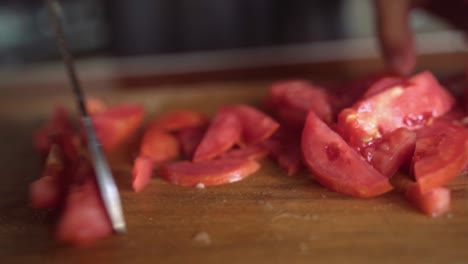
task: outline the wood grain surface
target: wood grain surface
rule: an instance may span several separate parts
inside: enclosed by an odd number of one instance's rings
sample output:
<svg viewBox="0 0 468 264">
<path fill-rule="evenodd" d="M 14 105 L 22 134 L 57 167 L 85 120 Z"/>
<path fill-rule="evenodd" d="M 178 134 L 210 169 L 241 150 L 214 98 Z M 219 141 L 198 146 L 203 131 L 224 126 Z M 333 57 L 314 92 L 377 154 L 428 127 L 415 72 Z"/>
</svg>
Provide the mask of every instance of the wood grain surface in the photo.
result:
<svg viewBox="0 0 468 264">
<path fill-rule="evenodd" d="M 306 171 L 295 177 L 288 177 L 272 163 L 265 161 L 261 170 L 254 175 L 238 183 L 202 189 L 178 187 L 157 178 L 140 194 L 133 193 L 130 186 L 131 154 L 124 151 L 109 157 L 121 192 L 128 228 L 128 234 L 109 237 L 87 247 L 75 248 L 57 244 L 52 238 L 53 211 L 37 211 L 29 208 L 27 194 L 29 183 L 40 176 L 41 164 L 31 145 L 31 133 L 50 113 L 55 104 L 60 103 L 71 109 L 75 109 L 68 88 L 56 89 L 0 89 L 0 164 L 1 172 L 0 197 L 0 263 L 270 263 L 468 263 L 468 178 L 463 174 L 450 184 L 453 191 L 452 211 L 448 214 L 433 220 L 408 206 L 402 194 L 394 192 L 372 199 L 354 199 L 326 190 L 309 178 Z M 247 82 L 219 82 L 162 86 L 157 89 L 114 89 L 105 85 L 97 87 L 87 94 L 101 97 L 111 103 L 134 102 L 146 106 L 147 117 L 171 109 L 186 107 L 198 109 L 212 115 L 219 105 L 232 102 L 258 104 L 266 90 L 268 82 L 251 81 Z"/>
</svg>

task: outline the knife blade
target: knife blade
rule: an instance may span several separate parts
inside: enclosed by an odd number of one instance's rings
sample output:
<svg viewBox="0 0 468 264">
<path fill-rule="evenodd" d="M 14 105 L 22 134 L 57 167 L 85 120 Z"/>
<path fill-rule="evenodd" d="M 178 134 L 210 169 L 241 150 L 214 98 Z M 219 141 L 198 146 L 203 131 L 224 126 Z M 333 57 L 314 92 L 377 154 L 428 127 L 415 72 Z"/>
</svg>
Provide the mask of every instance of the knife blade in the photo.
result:
<svg viewBox="0 0 468 264">
<path fill-rule="evenodd" d="M 115 233 L 125 233 L 126 227 L 119 192 L 114 180 L 107 161 L 95 132 L 91 119 L 89 116 L 84 100 L 85 96 L 80 84 L 71 53 L 69 51 L 64 32 L 60 12 L 61 8 L 59 4 L 56 0 L 45 0 L 48 7 L 55 36 L 60 53 L 65 66 L 70 83 L 77 105 L 88 140 L 88 149 L 90 152 L 99 191 L 105 207 L 108 216 L 111 221 L 113 229 Z"/>
</svg>

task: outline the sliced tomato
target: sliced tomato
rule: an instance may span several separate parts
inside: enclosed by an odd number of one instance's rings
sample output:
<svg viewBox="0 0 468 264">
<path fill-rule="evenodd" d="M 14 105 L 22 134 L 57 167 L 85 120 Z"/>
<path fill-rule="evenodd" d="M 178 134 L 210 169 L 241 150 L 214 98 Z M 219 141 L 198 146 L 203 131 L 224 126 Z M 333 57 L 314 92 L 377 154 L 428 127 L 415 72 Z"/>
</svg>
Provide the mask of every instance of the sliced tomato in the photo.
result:
<svg viewBox="0 0 468 264">
<path fill-rule="evenodd" d="M 206 132 L 207 128 L 207 127 L 203 125 L 203 126 L 194 127 L 190 127 L 182 129 L 177 133 L 177 137 L 179 141 L 182 151 L 184 154 L 185 158 L 192 160 L 194 154 L 196 150 L 196 149 L 202 140 Z"/>
<path fill-rule="evenodd" d="M 135 159 L 133 168 L 132 177 L 132 185 L 133 189 L 135 192 L 139 192 L 143 190 L 149 183 L 151 179 L 152 174 L 154 165 L 154 163 L 152 159 L 148 157 L 139 155 L 136 159 Z"/>
<path fill-rule="evenodd" d="M 256 145 L 251 145 L 239 148 L 233 149 L 231 149 L 220 155 L 221 160 L 222 159 L 233 159 L 231 158 L 240 159 L 247 159 L 258 160 L 266 157 L 269 153 L 269 151 L 262 145 L 258 144 Z"/>
<path fill-rule="evenodd" d="M 363 157 L 367 159 L 372 166 L 384 175 L 388 177 L 392 177 L 405 162 L 410 161 L 415 149 L 416 133 L 405 128 L 400 128 L 383 137 L 382 141 L 374 143 L 375 144 L 362 150 Z"/>
<path fill-rule="evenodd" d="M 88 97 L 85 102 L 87 111 L 88 111 L 88 114 L 92 116 L 100 112 L 102 112 L 108 109 L 108 105 L 102 100 L 98 98 L 94 97 Z"/>
<path fill-rule="evenodd" d="M 282 129 L 272 137 L 266 140 L 263 144 L 268 150 L 271 156 L 276 163 L 286 172 L 288 176 L 292 176 L 299 172 L 302 166 L 301 134 L 301 132 L 297 131 L 287 131 Z"/>
<path fill-rule="evenodd" d="M 110 151 L 114 149 L 134 135 L 141 124 L 144 112 L 142 107 L 137 105 L 120 105 L 111 107 L 104 111 L 96 113 L 92 118 L 93 124 L 97 134 L 97 136 L 105 151 Z"/>
<path fill-rule="evenodd" d="M 451 190 L 444 187 L 438 187 L 426 190 L 422 190 L 419 184 L 413 184 L 407 189 L 406 193 L 406 197 L 410 203 L 414 205 L 418 209 L 427 215 L 432 217 L 436 217 L 445 213 L 450 210 Z"/>
<path fill-rule="evenodd" d="M 413 157 L 413 169 L 415 178 L 423 191 L 441 186 L 462 172 L 468 163 L 468 129 L 442 120 L 438 120 L 431 125 L 418 131 L 418 138 L 416 142 L 416 146 L 415 153 Z"/>
<path fill-rule="evenodd" d="M 73 134 L 72 122 L 69 114 L 67 110 L 61 106 L 57 106 L 54 110 L 51 117 L 44 126 L 36 130 L 33 134 L 33 143 L 36 150 L 45 155 L 48 153 L 52 145 L 56 140 L 58 136 Z"/>
<path fill-rule="evenodd" d="M 147 127 L 145 132 L 141 141 L 140 150 L 140 155 L 148 157 L 152 159 L 156 163 L 168 161 L 177 158 L 180 154 L 180 148 L 179 143 L 176 137 L 168 132 L 152 127 Z"/>
<path fill-rule="evenodd" d="M 195 127 L 203 125 L 207 123 L 208 121 L 207 117 L 203 114 L 197 111 L 186 109 L 180 109 L 170 112 L 166 113 L 162 115 L 158 116 L 151 121 L 148 126 L 168 131 L 177 131 L 189 127 Z"/>
<path fill-rule="evenodd" d="M 64 207 L 59 218 L 55 236 L 58 241 L 64 242 L 76 245 L 82 245 L 87 244 L 100 238 L 106 237 L 112 233 L 112 225 L 107 215 L 94 180 L 92 168 L 88 162 L 81 160 L 75 171 L 71 185 L 69 186 Z"/>
<path fill-rule="evenodd" d="M 242 127 L 241 123 L 237 115 L 226 109 L 221 109 L 216 115 L 211 122 L 202 140 L 198 146 L 194 154 L 193 159 L 195 162 L 212 159 L 218 156 L 233 146 L 240 139 Z"/>
<path fill-rule="evenodd" d="M 184 186 L 195 186 L 198 184 L 203 184 L 206 186 L 218 185 L 236 182 L 241 180 L 255 173 L 261 166 L 255 161 L 247 159 L 218 159 L 216 160 L 209 160 L 192 163 L 188 161 L 184 161 L 162 164 L 158 169 L 158 174 L 173 184 Z"/>
<path fill-rule="evenodd" d="M 366 98 L 354 104 L 352 108 L 345 109 L 339 114 L 338 121 L 338 125 L 340 133 L 348 143 L 357 148 L 365 147 L 372 140 L 380 138 L 384 135 L 398 128 L 403 127 L 411 129 L 416 129 L 425 125 L 431 118 L 441 116 L 450 110 L 454 104 L 454 98 L 441 86 L 430 72 L 423 72 L 398 85 L 380 92 L 368 98 Z"/>
<path fill-rule="evenodd" d="M 312 177 L 325 187 L 340 193 L 353 196 L 366 198 L 376 196 L 389 191 L 393 188 L 386 177 L 376 170 L 367 162 L 337 134 L 332 130 L 312 112 L 308 116 L 302 135 L 302 146 L 303 156 L 306 164 L 312 173 Z"/>
<path fill-rule="evenodd" d="M 63 182 L 64 164 L 63 156 L 58 145 L 53 145 L 50 150 L 45 163 L 42 177 L 32 183 L 29 190 L 30 205 L 34 208 L 43 209 L 56 208 L 60 203 L 61 197 L 63 194 Z"/>
<path fill-rule="evenodd" d="M 236 106 L 225 107 L 229 111 L 233 111 L 234 114 L 237 115 L 242 127 L 241 144 L 244 145 L 249 145 L 258 143 L 262 141 L 270 136 L 278 129 L 279 125 L 276 121 L 264 113 L 252 107 L 245 105 L 234 105 Z"/>
<path fill-rule="evenodd" d="M 275 83 L 270 87 L 267 101 L 272 108 L 278 113 L 281 120 L 291 126 L 295 126 L 302 127 L 305 121 L 308 112 L 313 111 L 322 119 L 327 122 L 332 121 L 332 109 L 330 103 L 330 97 L 323 88 L 304 80 L 289 80 L 291 81 L 286 81 Z"/>
</svg>

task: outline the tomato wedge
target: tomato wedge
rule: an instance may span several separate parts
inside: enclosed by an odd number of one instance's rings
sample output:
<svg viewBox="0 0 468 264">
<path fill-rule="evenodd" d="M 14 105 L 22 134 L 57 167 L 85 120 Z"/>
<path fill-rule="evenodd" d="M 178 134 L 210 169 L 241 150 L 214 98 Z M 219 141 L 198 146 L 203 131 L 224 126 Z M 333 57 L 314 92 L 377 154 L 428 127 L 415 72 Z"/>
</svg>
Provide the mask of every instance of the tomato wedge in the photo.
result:
<svg viewBox="0 0 468 264">
<path fill-rule="evenodd" d="M 57 137 L 65 135 L 73 134 L 72 122 L 70 116 L 68 112 L 64 107 L 58 106 L 53 111 L 52 115 L 45 125 L 34 132 L 33 137 L 33 144 L 36 150 L 43 154 L 47 155 L 52 145 L 57 139 Z"/>
<path fill-rule="evenodd" d="M 207 117 L 203 114 L 197 111 L 186 109 L 180 109 L 173 111 L 169 112 L 155 118 L 149 123 L 148 127 L 160 129 L 168 131 L 177 131 L 189 127 L 195 127 L 203 125 L 207 123 L 208 121 Z"/>
<path fill-rule="evenodd" d="M 91 165 L 83 159 L 79 161 L 72 179 L 71 185 L 69 186 L 64 207 L 59 218 L 55 236 L 58 241 L 64 242 L 76 245 L 84 245 L 103 237 L 110 235 L 112 232 L 112 225 L 107 215 L 96 186 Z"/>
<path fill-rule="evenodd" d="M 240 139 L 241 145 L 250 145 L 258 143 L 262 141 L 270 136 L 278 129 L 279 125 L 276 121 L 264 113 L 252 107 L 245 105 L 237 105 L 224 108 L 228 111 L 232 111 L 237 116 L 240 121 L 242 128 L 241 138 Z"/>
<path fill-rule="evenodd" d="M 135 159 L 132 174 L 132 185 L 133 189 L 135 192 L 139 192 L 143 190 L 150 182 L 153 170 L 154 164 L 153 160 L 151 158 L 144 156 L 139 156 Z"/>
<path fill-rule="evenodd" d="M 322 119 L 327 122 L 332 121 L 332 109 L 330 103 L 330 97 L 322 87 L 315 85 L 308 81 L 302 80 L 291 80 L 274 83 L 270 88 L 267 97 L 267 104 L 277 112 L 281 121 L 289 125 L 289 126 L 302 127 L 305 121 L 308 112 L 313 111 Z"/>
<path fill-rule="evenodd" d="M 186 159 L 192 160 L 194 154 L 198 146 L 202 140 L 206 132 L 207 128 L 206 126 L 199 126 L 197 127 L 190 127 L 182 129 L 181 130 L 177 132 L 177 137 L 179 141 L 182 151 Z"/>
<path fill-rule="evenodd" d="M 299 172 L 302 166 L 301 134 L 301 131 L 286 131 L 283 129 L 281 129 L 272 137 L 266 140 L 263 144 L 270 154 L 274 161 L 286 172 L 288 176 L 292 176 Z"/>
<path fill-rule="evenodd" d="M 302 146 L 303 156 L 306 164 L 312 173 L 312 177 L 325 187 L 340 193 L 352 196 L 367 198 L 379 195 L 389 191 L 393 188 L 386 177 L 376 170 L 367 162 L 337 134 L 328 127 L 315 113 L 311 112 L 308 116 L 302 135 Z"/>
<path fill-rule="evenodd" d="M 374 168 L 390 179 L 406 161 L 410 160 L 414 152 L 416 139 L 416 133 L 405 128 L 400 128 L 383 137 L 381 142 L 377 142 L 373 145 L 362 150 L 362 154 Z"/>
<path fill-rule="evenodd" d="M 468 163 L 468 130 L 462 126 L 458 126 L 446 121 L 438 120 L 431 125 L 418 131 L 418 138 L 416 142 L 416 146 L 415 153 L 413 157 L 413 169 L 415 177 L 423 192 L 433 188 L 441 186 L 462 172 Z"/>
<path fill-rule="evenodd" d="M 142 106 L 132 105 L 121 105 L 108 108 L 109 109 L 96 113 L 92 118 L 93 124 L 95 128 L 97 136 L 105 151 L 111 151 L 131 137 L 139 127 L 142 121 L 144 112 Z"/>
<path fill-rule="evenodd" d="M 445 213 L 450 210 L 451 190 L 443 187 L 438 187 L 431 189 L 423 191 L 418 184 L 413 184 L 407 189 L 406 193 L 406 197 L 409 202 L 422 212 L 431 217 L 436 217 Z"/>
<path fill-rule="evenodd" d="M 387 89 L 362 100 L 353 105 L 353 107 L 344 109 L 339 115 L 338 120 L 338 125 L 340 133 L 351 146 L 358 148 L 365 147 L 371 141 L 382 137 L 382 135 L 389 133 L 398 128 L 403 127 L 411 129 L 416 129 L 421 127 L 433 117 L 441 116 L 450 110 L 454 104 L 454 99 L 438 82 L 430 72 L 423 72 L 398 85 Z"/>
<path fill-rule="evenodd" d="M 194 153 L 193 160 L 195 162 L 212 159 L 218 156 L 233 146 L 237 141 L 238 143 L 241 135 L 242 126 L 238 116 L 228 109 L 220 109 L 211 122 L 202 140 Z"/>
<path fill-rule="evenodd" d="M 269 154 L 269 151 L 262 145 L 256 144 L 258 145 L 251 145 L 239 148 L 233 149 L 231 149 L 220 155 L 221 160 L 222 159 L 229 159 L 233 158 L 238 159 L 249 159 L 256 160 L 264 158 Z"/>
<path fill-rule="evenodd" d="M 231 159 L 225 159 L 209 160 L 192 163 L 188 161 L 184 161 L 162 164 L 158 169 L 158 174 L 165 179 L 174 184 L 182 186 L 195 186 L 198 184 L 203 184 L 206 186 L 218 185 L 236 182 L 241 180 L 255 173 L 261 166 L 256 161 L 247 159 Z"/>
<path fill-rule="evenodd" d="M 404 79 L 400 77 L 385 77 L 372 84 L 370 87 L 362 97 L 367 98 L 384 91 L 392 87 L 396 86 L 404 81 Z"/>
<path fill-rule="evenodd" d="M 148 127 L 145 132 L 142 139 L 140 147 L 140 155 L 145 156 L 152 159 L 152 161 L 156 163 L 168 161 L 174 159 L 178 157 L 180 153 L 180 147 L 177 138 L 173 135 L 165 131 L 152 127 Z"/>
<path fill-rule="evenodd" d="M 43 209 L 50 209 L 58 207 L 60 203 L 60 199 L 63 193 L 63 188 L 62 179 L 64 171 L 64 162 L 63 157 L 58 145 L 53 145 L 51 147 L 44 166 L 44 171 L 42 177 L 33 182 L 30 186 L 29 191 L 30 204 L 32 208 Z"/>
</svg>

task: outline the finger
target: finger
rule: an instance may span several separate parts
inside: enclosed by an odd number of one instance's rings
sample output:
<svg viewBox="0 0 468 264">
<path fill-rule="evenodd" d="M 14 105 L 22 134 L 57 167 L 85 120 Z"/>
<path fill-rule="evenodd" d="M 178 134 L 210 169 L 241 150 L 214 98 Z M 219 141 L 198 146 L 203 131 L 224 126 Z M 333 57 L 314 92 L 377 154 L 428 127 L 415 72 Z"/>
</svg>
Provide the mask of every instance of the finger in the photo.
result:
<svg viewBox="0 0 468 264">
<path fill-rule="evenodd" d="M 396 73 L 402 75 L 406 75 L 411 73 L 415 66 L 416 60 L 413 39 L 409 24 L 410 0 L 374 0 L 376 14 L 377 16 L 377 30 L 379 43 L 385 60 L 389 68 Z"/>
</svg>

